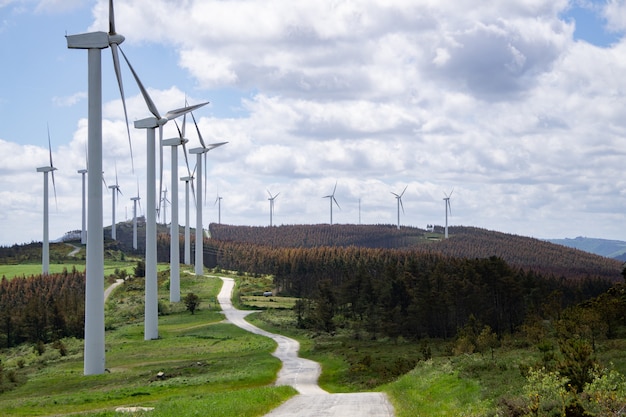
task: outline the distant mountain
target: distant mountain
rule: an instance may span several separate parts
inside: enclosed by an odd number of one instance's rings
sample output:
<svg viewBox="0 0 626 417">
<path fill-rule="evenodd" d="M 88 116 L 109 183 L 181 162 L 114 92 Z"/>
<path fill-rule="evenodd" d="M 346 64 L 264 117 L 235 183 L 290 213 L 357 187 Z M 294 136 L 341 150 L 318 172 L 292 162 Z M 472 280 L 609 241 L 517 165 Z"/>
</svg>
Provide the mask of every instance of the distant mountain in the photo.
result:
<svg viewBox="0 0 626 417">
<path fill-rule="evenodd" d="M 626 242 L 622 241 L 582 237 L 580 236 L 573 239 L 568 238 L 562 239 L 547 239 L 551 243 L 558 244 L 596 254 L 602 256 L 613 258 L 626 262 Z"/>
</svg>

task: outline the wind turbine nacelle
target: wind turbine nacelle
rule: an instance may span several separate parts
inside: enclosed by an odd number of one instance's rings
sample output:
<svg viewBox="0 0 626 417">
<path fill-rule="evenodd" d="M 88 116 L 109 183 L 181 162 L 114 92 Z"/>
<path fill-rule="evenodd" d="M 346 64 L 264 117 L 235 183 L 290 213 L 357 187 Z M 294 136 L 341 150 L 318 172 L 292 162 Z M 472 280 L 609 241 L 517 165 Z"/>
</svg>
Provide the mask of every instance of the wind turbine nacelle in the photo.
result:
<svg viewBox="0 0 626 417">
<path fill-rule="evenodd" d="M 74 35 L 66 35 L 67 45 L 69 49 L 103 49 L 108 48 L 111 43 L 120 44 L 124 39 L 124 37 L 120 35 L 114 35 L 110 36 L 107 32 L 98 31 L 100 32 L 93 32 Z"/>
<path fill-rule="evenodd" d="M 159 119 L 158 119 L 154 117 L 149 117 L 144 119 L 138 120 L 134 122 L 134 127 L 138 129 L 150 129 L 159 127 Z"/>
<path fill-rule="evenodd" d="M 176 146 L 188 143 L 188 139 L 177 137 L 176 138 L 166 139 L 162 141 L 162 145 L 165 146 Z"/>
</svg>

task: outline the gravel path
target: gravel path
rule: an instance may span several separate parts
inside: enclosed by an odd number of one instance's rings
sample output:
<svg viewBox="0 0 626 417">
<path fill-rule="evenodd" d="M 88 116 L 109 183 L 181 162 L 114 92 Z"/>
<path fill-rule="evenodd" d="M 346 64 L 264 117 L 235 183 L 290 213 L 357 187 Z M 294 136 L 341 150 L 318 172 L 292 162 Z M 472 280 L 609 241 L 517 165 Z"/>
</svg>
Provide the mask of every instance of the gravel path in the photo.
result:
<svg viewBox="0 0 626 417">
<path fill-rule="evenodd" d="M 218 300 L 228 321 L 250 332 L 271 338 L 277 342 L 278 346 L 273 355 L 283 362 L 283 366 L 277 377 L 276 385 L 289 385 L 295 388 L 300 394 L 287 401 L 282 405 L 265 416 L 270 417 L 394 417 L 394 411 L 385 394 L 379 393 L 330 394 L 320 388 L 317 382 L 321 369 L 316 362 L 298 357 L 299 343 L 290 338 L 265 331 L 245 321 L 245 317 L 254 311 L 237 310 L 233 307 L 231 301 L 231 296 L 234 285 L 234 280 L 230 278 L 221 278 L 224 283 L 218 296 Z"/>
</svg>

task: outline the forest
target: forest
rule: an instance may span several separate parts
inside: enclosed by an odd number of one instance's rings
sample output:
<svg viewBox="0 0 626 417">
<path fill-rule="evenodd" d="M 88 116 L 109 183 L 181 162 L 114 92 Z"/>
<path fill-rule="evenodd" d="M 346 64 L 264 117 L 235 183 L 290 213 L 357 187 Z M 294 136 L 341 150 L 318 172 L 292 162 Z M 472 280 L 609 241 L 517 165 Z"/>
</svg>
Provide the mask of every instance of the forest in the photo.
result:
<svg viewBox="0 0 626 417">
<path fill-rule="evenodd" d="M 409 227 L 398 229 L 392 225 L 296 225 L 272 227 L 259 227 L 210 224 L 212 240 L 223 242 L 238 242 L 280 248 L 312 248 L 324 246 L 341 247 L 355 246 L 365 248 L 396 249 L 404 249 L 445 255 L 456 258 L 487 258 L 494 256 L 501 258 L 511 266 L 547 275 L 569 278 L 601 277 L 611 280 L 621 280 L 622 262 L 537 239 L 471 227 L 457 226 L 449 228 L 450 239 L 442 239 L 442 233 L 431 233 L 421 229 Z"/>
<path fill-rule="evenodd" d="M 11 347 L 27 342 L 32 343 L 48 343 L 69 336 L 82 338 L 84 333 L 85 279 L 84 272 L 79 272 L 74 269 L 57 274 L 41 275 L 11 279 L 4 277 L 0 280 L 0 348 Z"/>
<path fill-rule="evenodd" d="M 280 294 L 303 298 L 303 302 L 299 304 L 299 319 L 303 325 L 316 323 L 322 330 L 331 331 L 338 321 L 347 320 L 354 329 L 374 335 L 415 339 L 427 337 L 436 338 L 450 338 L 472 318 L 491 328 L 499 335 L 513 332 L 530 316 L 544 317 L 604 293 L 615 284 L 615 280 L 597 276 L 569 279 L 552 275 L 544 276 L 532 270 L 512 267 L 500 257 L 476 258 L 458 258 L 431 252 L 402 249 L 378 249 L 354 247 L 278 248 L 241 243 L 211 241 L 209 244 L 215 252 L 217 265 L 222 268 L 274 276 L 274 290 Z"/>
</svg>

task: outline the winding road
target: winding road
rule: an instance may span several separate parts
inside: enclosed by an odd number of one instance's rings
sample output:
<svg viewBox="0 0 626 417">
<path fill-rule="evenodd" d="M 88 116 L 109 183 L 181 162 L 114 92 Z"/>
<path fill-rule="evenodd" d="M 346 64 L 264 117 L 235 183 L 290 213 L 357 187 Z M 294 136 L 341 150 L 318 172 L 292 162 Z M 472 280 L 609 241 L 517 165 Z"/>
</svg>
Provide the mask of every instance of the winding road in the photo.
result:
<svg viewBox="0 0 626 417">
<path fill-rule="evenodd" d="M 231 302 L 231 297 L 234 286 L 234 280 L 230 278 L 219 277 L 224 283 L 218 296 L 218 300 L 227 320 L 237 326 L 250 332 L 271 338 L 277 342 L 278 346 L 273 355 L 284 363 L 278 375 L 276 385 L 290 385 L 300 393 L 266 415 L 268 417 L 394 417 L 393 408 L 384 393 L 367 393 L 331 394 L 320 388 L 317 382 L 321 369 L 318 363 L 298 357 L 299 344 L 296 340 L 280 335 L 271 333 L 261 329 L 245 321 L 245 317 L 254 311 L 246 311 L 235 309 Z"/>
</svg>

